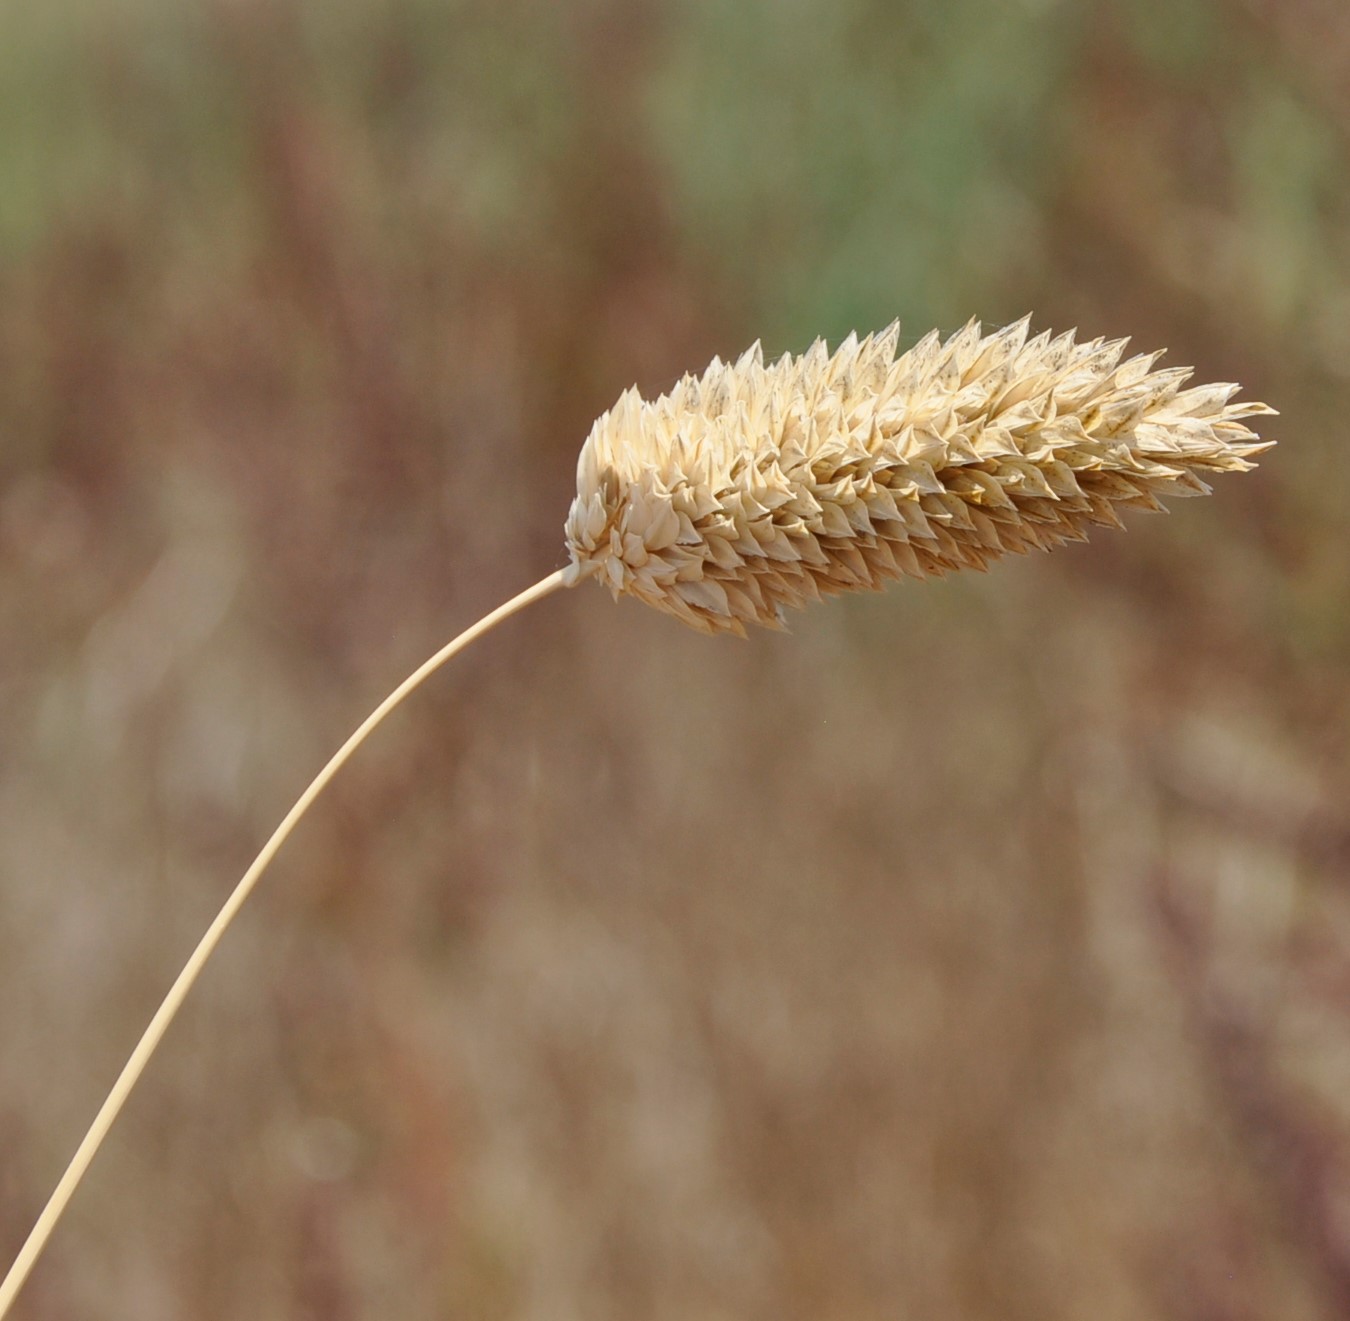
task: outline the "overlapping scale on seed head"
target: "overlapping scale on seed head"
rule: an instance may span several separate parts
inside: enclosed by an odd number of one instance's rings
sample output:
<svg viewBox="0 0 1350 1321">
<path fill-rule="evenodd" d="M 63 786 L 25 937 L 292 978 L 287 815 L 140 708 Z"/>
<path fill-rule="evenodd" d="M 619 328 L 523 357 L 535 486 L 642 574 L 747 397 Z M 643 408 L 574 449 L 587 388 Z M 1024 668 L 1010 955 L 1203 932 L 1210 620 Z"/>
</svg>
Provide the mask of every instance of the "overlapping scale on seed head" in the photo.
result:
<svg viewBox="0 0 1350 1321">
<path fill-rule="evenodd" d="M 670 393 L 649 402 L 630 389 L 595 424 L 579 455 L 577 495 L 566 523 L 570 581 L 594 575 L 617 595 L 630 594 L 704 632 L 743 632 L 747 623 L 781 626 L 783 611 L 835 593 L 877 588 L 902 575 L 922 578 L 964 568 L 982 569 L 999 556 L 1083 539 L 1092 525 L 1119 526 L 1119 507 L 1161 508 L 1160 497 L 1207 494 L 1206 475 L 1252 468 L 1252 457 L 1268 447 L 1241 420 L 1274 411 L 1260 403 L 1231 403 L 1237 385 L 1186 387 L 1190 369 L 1153 370 L 1158 354 L 1122 358 L 1126 340 L 1075 343 L 1074 333 L 1029 337 L 1025 319 L 986 336 L 974 322 L 943 342 L 934 332 L 897 358 L 898 325 L 860 341 L 851 335 L 832 355 L 819 340 L 805 354 L 764 364 L 758 343 L 732 365 L 715 359 L 700 377 L 685 376 Z"/>
</svg>

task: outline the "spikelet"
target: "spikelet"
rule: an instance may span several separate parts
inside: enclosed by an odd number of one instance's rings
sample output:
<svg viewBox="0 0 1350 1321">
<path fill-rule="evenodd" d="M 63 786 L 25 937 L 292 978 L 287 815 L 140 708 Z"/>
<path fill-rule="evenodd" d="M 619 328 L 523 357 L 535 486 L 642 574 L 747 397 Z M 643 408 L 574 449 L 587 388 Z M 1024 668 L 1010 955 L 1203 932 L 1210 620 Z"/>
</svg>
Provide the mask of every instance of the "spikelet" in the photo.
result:
<svg viewBox="0 0 1350 1321">
<path fill-rule="evenodd" d="M 579 455 L 577 495 L 566 522 L 569 585 L 594 574 L 617 595 L 630 594 L 704 632 L 744 632 L 747 622 L 781 628 L 783 611 L 835 593 L 878 588 L 904 574 L 919 578 L 986 565 L 1001 556 L 1085 539 L 1090 525 L 1120 526 L 1119 507 L 1162 508 L 1158 497 L 1208 494 L 1202 474 L 1251 469 L 1250 457 L 1270 447 L 1239 420 L 1275 411 L 1260 403 L 1228 403 L 1239 386 L 1219 384 L 1183 389 L 1190 369 L 1152 370 L 1160 353 L 1121 359 L 1127 340 L 1075 343 L 1074 332 L 1028 339 L 1029 317 L 985 337 L 975 321 L 942 343 L 935 332 L 897 358 L 898 324 L 860 342 L 852 335 L 831 355 L 819 339 L 805 354 L 765 365 L 757 343 L 732 366 L 715 359 L 701 377 L 685 376 L 669 394 L 647 403 L 631 388 L 596 422 Z"/>
</svg>

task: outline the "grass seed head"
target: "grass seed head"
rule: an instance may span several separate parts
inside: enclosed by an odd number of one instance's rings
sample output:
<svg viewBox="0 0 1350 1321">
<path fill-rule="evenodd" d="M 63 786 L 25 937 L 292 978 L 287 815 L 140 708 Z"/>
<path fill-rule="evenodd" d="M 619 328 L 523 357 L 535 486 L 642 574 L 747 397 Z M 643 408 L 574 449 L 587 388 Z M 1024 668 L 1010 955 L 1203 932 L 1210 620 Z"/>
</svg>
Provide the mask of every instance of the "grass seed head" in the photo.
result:
<svg viewBox="0 0 1350 1321">
<path fill-rule="evenodd" d="M 781 626 L 783 611 L 838 592 L 878 588 L 902 575 L 922 578 L 1085 537 L 1092 525 L 1119 526 L 1120 508 L 1161 509 L 1160 497 L 1204 494 L 1209 473 L 1249 470 L 1252 456 L 1268 448 L 1240 419 L 1274 411 L 1259 402 L 1230 403 L 1236 384 L 1186 387 L 1189 368 L 1153 369 L 1159 353 L 1123 358 L 1126 340 L 1075 343 L 1074 333 L 1029 337 L 1026 318 L 986 336 L 974 321 L 943 343 L 934 332 L 897 358 L 898 325 L 860 341 L 852 335 L 831 355 L 820 340 L 804 354 L 765 365 L 758 343 L 733 364 L 714 360 L 700 378 L 688 374 L 668 393 L 648 403 L 631 388 L 595 423 L 578 460 L 578 492 L 566 522 L 570 583 L 593 574 L 617 595 L 630 594 L 706 633 L 743 632 L 747 623 Z"/>
</svg>

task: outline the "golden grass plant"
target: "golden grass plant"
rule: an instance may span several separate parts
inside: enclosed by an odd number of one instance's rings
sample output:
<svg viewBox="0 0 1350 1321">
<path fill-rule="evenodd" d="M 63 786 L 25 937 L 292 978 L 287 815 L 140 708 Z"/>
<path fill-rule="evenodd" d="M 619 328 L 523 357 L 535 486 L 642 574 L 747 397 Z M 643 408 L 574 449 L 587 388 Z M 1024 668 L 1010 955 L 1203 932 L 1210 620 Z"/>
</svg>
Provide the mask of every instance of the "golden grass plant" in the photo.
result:
<svg viewBox="0 0 1350 1321">
<path fill-rule="evenodd" d="M 1119 526 L 1121 508 L 1162 509 L 1161 498 L 1206 494 L 1208 474 L 1251 469 L 1253 457 L 1268 448 L 1241 420 L 1274 411 L 1261 403 L 1232 401 L 1235 384 L 1186 387 L 1188 368 L 1155 370 L 1156 354 L 1123 358 L 1126 340 L 1077 342 L 1073 333 L 1029 337 L 1026 319 L 985 336 L 976 322 L 944 341 L 933 333 L 897 357 L 898 326 L 861 340 L 851 335 L 832 355 L 819 340 L 805 354 L 764 364 L 758 344 L 732 364 L 714 360 L 701 377 L 685 376 L 669 394 L 649 402 L 630 389 L 596 422 L 579 455 L 577 494 L 565 524 L 570 563 L 506 602 L 448 643 L 392 691 L 343 744 L 297 800 L 231 893 L 152 1018 L 0 1286 L 0 1318 L 4 1318 L 106 1135 L 205 964 L 281 845 L 343 764 L 393 709 L 447 660 L 504 619 L 557 589 L 594 577 L 618 595 L 632 595 L 706 633 L 744 633 L 747 623 L 781 627 L 783 611 L 835 593 L 879 588 L 903 574 L 918 578 L 987 565 L 1001 556 L 1083 539 L 1093 525 Z"/>
</svg>

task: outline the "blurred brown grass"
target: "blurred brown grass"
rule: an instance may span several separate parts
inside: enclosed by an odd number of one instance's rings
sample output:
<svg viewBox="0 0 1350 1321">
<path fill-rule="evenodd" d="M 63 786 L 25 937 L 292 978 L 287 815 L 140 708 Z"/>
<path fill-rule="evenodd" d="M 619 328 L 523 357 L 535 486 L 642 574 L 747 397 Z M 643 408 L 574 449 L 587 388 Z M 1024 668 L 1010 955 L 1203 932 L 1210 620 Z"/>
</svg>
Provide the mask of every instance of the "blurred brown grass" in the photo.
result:
<svg viewBox="0 0 1350 1321">
<path fill-rule="evenodd" d="M 1127 533 L 992 572 L 815 609 L 786 636 L 716 644 L 592 590 L 553 600 L 470 652 L 367 750 L 287 850 L 172 1035 L 23 1298 L 22 1316 L 710 1318 L 1335 1318 L 1350 1309 L 1349 631 L 1343 433 L 1350 374 L 1350 23 L 1337 4 L 1035 2 L 894 7 L 875 0 L 299 4 L 58 4 L 7 11 L 0 61 L 0 1005 L 0 1255 L 11 1256 L 146 1016 L 221 897 L 303 782 L 383 690 L 461 625 L 562 561 L 561 525 L 585 428 L 627 383 L 653 390 L 762 334 L 773 352 L 903 316 L 910 336 L 977 316 L 1136 337 L 1280 407 L 1279 447 L 1258 473 Z"/>
</svg>

